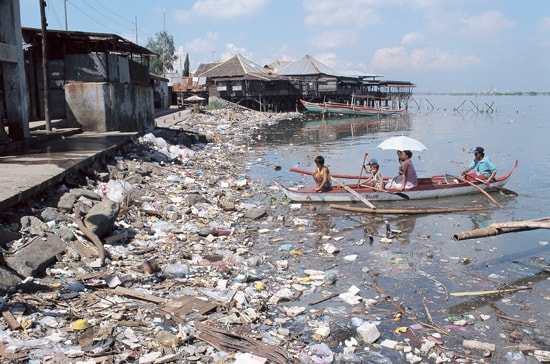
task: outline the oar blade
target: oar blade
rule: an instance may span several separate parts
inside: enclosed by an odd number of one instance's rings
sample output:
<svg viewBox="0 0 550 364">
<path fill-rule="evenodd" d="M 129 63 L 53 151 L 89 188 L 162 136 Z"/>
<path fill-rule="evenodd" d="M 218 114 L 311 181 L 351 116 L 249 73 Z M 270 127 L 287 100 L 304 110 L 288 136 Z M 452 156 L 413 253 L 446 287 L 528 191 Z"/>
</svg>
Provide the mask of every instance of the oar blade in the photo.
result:
<svg viewBox="0 0 550 364">
<path fill-rule="evenodd" d="M 410 198 L 408 195 L 400 192 L 397 192 L 396 195 L 398 195 L 398 196 L 407 200 L 411 199 Z"/>
<path fill-rule="evenodd" d="M 494 186 L 496 189 L 507 195 L 514 196 L 518 196 L 518 194 L 516 192 L 503 187 L 495 186 Z"/>
</svg>

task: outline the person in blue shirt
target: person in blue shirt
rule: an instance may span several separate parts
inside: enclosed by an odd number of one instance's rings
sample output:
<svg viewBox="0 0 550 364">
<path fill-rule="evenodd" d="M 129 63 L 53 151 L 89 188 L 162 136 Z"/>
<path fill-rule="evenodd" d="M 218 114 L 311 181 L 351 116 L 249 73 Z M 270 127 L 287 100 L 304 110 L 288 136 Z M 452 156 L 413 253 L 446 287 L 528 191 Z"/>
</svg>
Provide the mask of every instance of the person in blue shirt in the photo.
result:
<svg viewBox="0 0 550 364">
<path fill-rule="evenodd" d="M 476 147 L 473 152 L 475 157 L 468 167 L 462 171 L 462 175 L 466 177 L 470 177 L 474 179 L 479 179 L 484 180 L 484 182 L 487 186 L 493 180 L 497 172 L 496 168 L 492 162 L 489 157 L 485 156 L 484 148 L 480 147 Z M 475 172 L 469 174 L 467 173 L 475 169 Z"/>
</svg>

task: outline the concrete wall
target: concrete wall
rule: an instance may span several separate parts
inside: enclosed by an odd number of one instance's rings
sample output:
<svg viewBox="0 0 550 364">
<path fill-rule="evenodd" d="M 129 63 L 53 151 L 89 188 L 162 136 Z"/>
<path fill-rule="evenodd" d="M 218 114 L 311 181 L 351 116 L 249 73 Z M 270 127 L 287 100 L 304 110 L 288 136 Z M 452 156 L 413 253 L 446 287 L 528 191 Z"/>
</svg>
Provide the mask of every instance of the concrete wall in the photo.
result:
<svg viewBox="0 0 550 364">
<path fill-rule="evenodd" d="M 25 81 L 24 62 L 23 56 L 19 1 L 7 0 L 0 0 L 0 71 L 4 82 L 0 86 L 2 89 L 0 93 L 4 99 L 6 108 L 5 113 L 7 117 L 9 137 L 14 140 L 21 140 L 29 136 L 29 119 L 27 89 Z M 0 120 L 0 127 L 3 121 Z"/>
<path fill-rule="evenodd" d="M 67 118 L 69 122 L 79 124 L 84 131 L 106 132 L 111 131 L 134 131 L 143 132 L 154 128 L 153 99 L 153 92 L 150 87 L 132 84 L 96 82 L 97 83 L 71 82 L 65 84 L 65 96 L 67 104 Z"/>
</svg>

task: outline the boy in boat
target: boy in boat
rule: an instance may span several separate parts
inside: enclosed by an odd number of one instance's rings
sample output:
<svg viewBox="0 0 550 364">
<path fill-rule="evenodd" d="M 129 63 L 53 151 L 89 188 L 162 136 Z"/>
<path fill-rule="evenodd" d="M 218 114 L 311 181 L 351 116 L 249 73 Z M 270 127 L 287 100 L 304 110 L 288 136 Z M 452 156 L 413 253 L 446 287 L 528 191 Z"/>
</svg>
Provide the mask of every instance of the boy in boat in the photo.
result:
<svg viewBox="0 0 550 364">
<path fill-rule="evenodd" d="M 383 189 L 383 178 L 379 170 L 379 165 L 376 159 L 370 159 L 369 157 L 368 163 L 363 166 L 365 172 L 368 173 L 370 172 L 372 175 L 367 178 L 361 182 L 361 186 L 366 186 L 373 187 L 376 189 Z M 370 170 L 371 171 L 367 170 L 367 165 L 370 166 Z"/>
<path fill-rule="evenodd" d="M 475 158 L 466 169 L 463 170 L 461 174 L 466 177 L 470 179 L 480 179 L 485 181 L 483 182 L 487 185 L 492 181 L 495 176 L 497 172 L 496 168 L 490 159 L 490 158 L 485 156 L 484 152 L 484 148 L 480 147 L 476 147 L 473 152 Z M 474 173 L 469 174 L 467 173 L 474 169 L 476 169 Z"/>
<path fill-rule="evenodd" d="M 315 171 L 313 172 L 312 176 L 316 184 L 313 189 L 317 192 L 324 192 L 328 191 L 332 189 L 330 172 L 328 168 L 324 164 L 325 161 L 323 156 L 317 156 L 314 161 L 317 167 Z"/>
</svg>

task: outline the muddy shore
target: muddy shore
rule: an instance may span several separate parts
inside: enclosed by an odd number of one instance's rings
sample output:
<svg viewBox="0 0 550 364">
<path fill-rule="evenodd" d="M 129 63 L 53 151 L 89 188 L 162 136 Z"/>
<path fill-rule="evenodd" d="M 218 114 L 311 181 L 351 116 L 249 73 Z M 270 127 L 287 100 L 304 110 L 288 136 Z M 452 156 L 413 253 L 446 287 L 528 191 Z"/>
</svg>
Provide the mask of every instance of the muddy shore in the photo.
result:
<svg viewBox="0 0 550 364">
<path fill-rule="evenodd" d="M 37 200 L 2 213 L 0 221 L 5 270 L 14 270 L 22 282 L 4 290 L 0 326 L 0 354 L 5 362 L 20 360 L 29 362 L 152 363 L 184 362 L 211 363 L 444 363 L 511 362 L 536 363 L 548 360 L 548 337 L 543 324 L 527 317 L 493 316 L 482 309 L 487 300 L 506 299 L 519 306 L 523 296 L 502 295 L 466 300 L 463 307 L 439 307 L 433 302 L 448 296 L 448 283 L 425 272 L 422 281 L 411 279 L 411 271 L 424 272 L 421 264 L 382 247 L 371 252 L 368 261 L 358 261 L 354 250 L 369 247 L 369 240 L 346 241 L 342 232 L 318 227 L 312 217 L 327 207 L 286 202 L 275 186 L 252 179 L 246 173 L 254 154 L 251 130 L 296 114 L 263 114 L 227 105 L 222 109 L 193 114 L 179 110 L 157 121 L 157 129 L 124 146 L 114 159 L 70 180 Z M 42 269 L 21 270 L 13 264 L 13 256 L 27 247 L 54 240 L 60 246 L 54 260 Z M 425 242 L 424 264 L 433 264 L 438 249 Z M 345 264 L 361 265 L 362 276 L 346 276 Z M 425 300 L 413 308 L 407 294 L 420 291 Z M 394 239 L 410 239 L 404 233 Z M 99 223 L 90 217 L 99 215 Z"/>
</svg>

